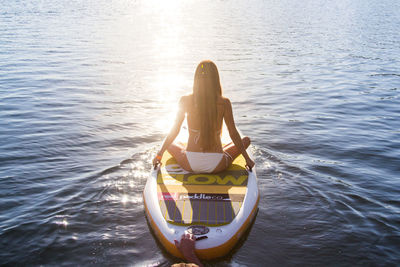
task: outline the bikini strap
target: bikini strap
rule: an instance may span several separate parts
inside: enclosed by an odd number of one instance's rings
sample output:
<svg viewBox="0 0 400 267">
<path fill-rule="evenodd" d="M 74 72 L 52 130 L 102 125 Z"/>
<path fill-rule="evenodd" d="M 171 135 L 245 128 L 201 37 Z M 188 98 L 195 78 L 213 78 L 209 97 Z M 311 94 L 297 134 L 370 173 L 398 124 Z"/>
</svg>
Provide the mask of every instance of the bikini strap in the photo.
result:
<svg viewBox="0 0 400 267">
<path fill-rule="evenodd" d="M 192 129 L 189 127 L 188 126 L 189 131 L 191 131 L 197 134 L 195 135 L 194 140 L 195 144 L 197 144 L 199 140 L 200 136 L 200 130 Z M 223 130 L 219 130 L 218 132 L 217 130 L 217 135 L 220 135 L 222 131 Z"/>
<path fill-rule="evenodd" d="M 195 144 L 197 144 L 199 140 L 200 136 L 200 130 L 198 130 L 192 129 L 188 127 L 189 131 L 191 131 L 197 134 L 195 135 L 194 140 Z"/>
</svg>

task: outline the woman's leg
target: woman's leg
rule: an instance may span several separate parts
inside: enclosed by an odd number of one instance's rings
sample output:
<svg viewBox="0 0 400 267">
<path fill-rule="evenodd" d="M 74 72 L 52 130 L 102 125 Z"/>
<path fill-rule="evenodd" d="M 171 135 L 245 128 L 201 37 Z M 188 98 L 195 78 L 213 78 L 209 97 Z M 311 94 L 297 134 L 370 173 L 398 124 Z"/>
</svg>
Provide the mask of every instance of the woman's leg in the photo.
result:
<svg viewBox="0 0 400 267">
<path fill-rule="evenodd" d="M 167 149 L 170 154 L 175 158 L 180 166 L 187 171 L 192 172 L 192 170 L 188 161 L 185 151 L 185 147 L 181 144 L 172 143 Z"/>
<path fill-rule="evenodd" d="M 232 159 L 231 159 L 232 161 L 240 155 L 240 152 L 236 146 L 231 142 L 223 148 L 224 152 L 229 154 L 230 155 Z M 249 136 L 248 138 L 247 136 L 242 138 L 242 142 L 244 146 L 244 147 L 246 150 L 249 146 L 251 142 Z M 232 163 L 231 161 L 230 163 Z"/>
<path fill-rule="evenodd" d="M 235 158 L 237 158 L 240 154 L 240 153 L 236 146 L 231 142 L 223 147 L 223 152 L 227 154 L 231 157 L 224 156 L 220 163 L 218 165 L 213 172 L 215 173 L 223 171 L 229 167 L 231 165 Z M 242 142 L 246 150 L 250 144 L 250 138 L 246 136 L 247 137 L 242 138 Z"/>
</svg>

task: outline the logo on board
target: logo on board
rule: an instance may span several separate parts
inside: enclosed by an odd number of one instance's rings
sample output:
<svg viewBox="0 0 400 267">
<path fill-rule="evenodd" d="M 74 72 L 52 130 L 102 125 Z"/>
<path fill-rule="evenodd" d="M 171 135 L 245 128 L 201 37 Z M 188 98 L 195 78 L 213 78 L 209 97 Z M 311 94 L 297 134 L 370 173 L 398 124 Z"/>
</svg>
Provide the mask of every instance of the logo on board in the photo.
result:
<svg viewBox="0 0 400 267">
<path fill-rule="evenodd" d="M 230 170 L 217 174 L 200 174 L 190 173 L 183 169 L 177 164 L 170 164 L 161 168 L 157 178 L 157 183 L 161 184 L 170 185 L 224 185 L 243 186 L 247 185 L 247 181 L 248 175 L 246 170 Z"/>
</svg>

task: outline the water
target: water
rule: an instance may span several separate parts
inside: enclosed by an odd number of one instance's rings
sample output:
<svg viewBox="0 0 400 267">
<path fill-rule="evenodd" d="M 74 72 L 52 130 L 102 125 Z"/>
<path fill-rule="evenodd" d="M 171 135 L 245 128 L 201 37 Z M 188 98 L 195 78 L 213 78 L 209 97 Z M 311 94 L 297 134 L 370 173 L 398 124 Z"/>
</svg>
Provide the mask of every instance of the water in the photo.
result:
<svg viewBox="0 0 400 267">
<path fill-rule="evenodd" d="M 261 196 L 258 215 L 247 238 L 227 257 L 206 264 L 210 266 L 297 266 L 395 265 L 400 262 L 400 101 L 400 58 L 400 2 L 395 0 L 283 1 L 71 1 L 10 1 L 0 0 L 0 265 L 152 265 L 168 266 L 177 260 L 165 253 L 151 235 L 144 214 L 142 193 L 150 167 L 150 160 L 168 131 L 180 95 L 190 93 L 196 64 L 203 59 L 212 59 L 219 67 L 224 94 L 232 100 L 236 122 L 241 131 L 252 138 Z"/>
</svg>

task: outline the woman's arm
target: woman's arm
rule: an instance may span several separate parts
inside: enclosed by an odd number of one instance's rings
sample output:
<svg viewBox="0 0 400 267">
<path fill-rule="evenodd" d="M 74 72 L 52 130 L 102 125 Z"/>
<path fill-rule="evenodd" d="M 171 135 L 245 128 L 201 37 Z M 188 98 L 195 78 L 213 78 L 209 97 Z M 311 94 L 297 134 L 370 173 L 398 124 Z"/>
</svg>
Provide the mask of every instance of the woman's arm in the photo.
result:
<svg viewBox="0 0 400 267">
<path fill-rule="evenodd" d="M 176 117 L 175 122 L 169 133 L 164 141 L 162 146 L 156 156 L 153 160 L 153 165 L 155 166 L 159 163 L 164 152 L 165 152 L 175 139 L 179 133 L 182 123 L 185 117 L 185 112 L 184 97 L 181 97 L 180 101 L 179 102 L 179 108 Z"/>
<path fill-rule="evenodd" d="M 248 166 L 251 168 L 254 166 L 254 163 L 250 158 L 243 144 L 241 137 L 236 128 L 233 116 L 232 107 L 230 100 L 226 98 L 224 113 L 224 119 L 228 129 L 229 133 L 230 136 L 234 144 L 238 149 L 239 151 L 244 157 Z"/>
</svg>

